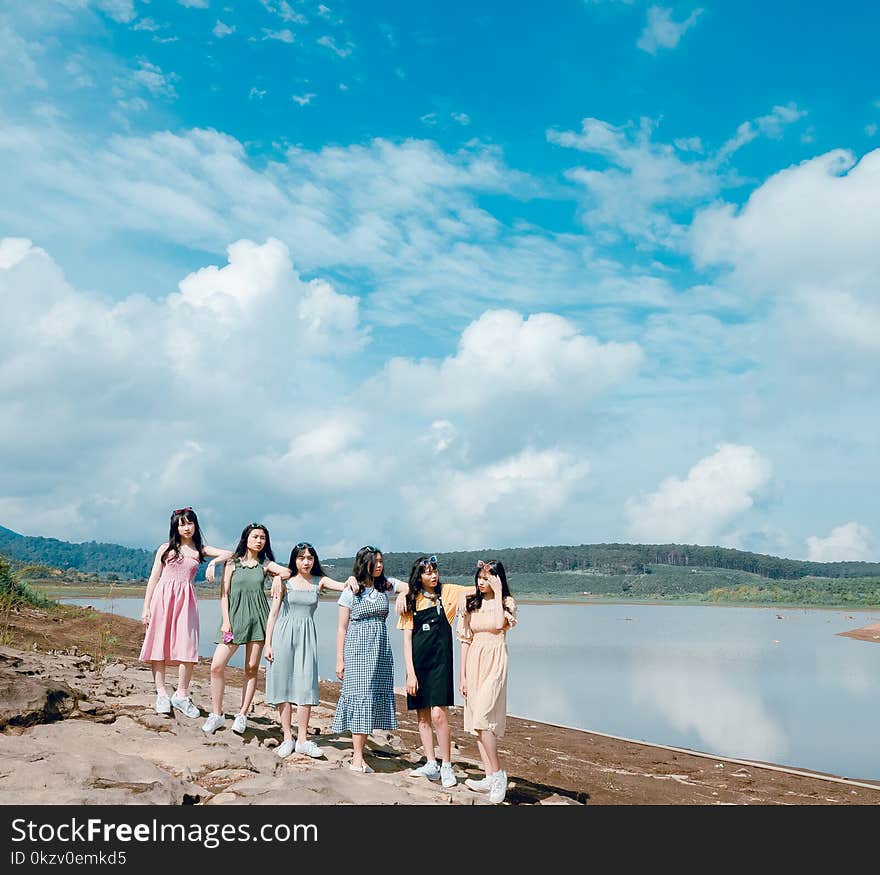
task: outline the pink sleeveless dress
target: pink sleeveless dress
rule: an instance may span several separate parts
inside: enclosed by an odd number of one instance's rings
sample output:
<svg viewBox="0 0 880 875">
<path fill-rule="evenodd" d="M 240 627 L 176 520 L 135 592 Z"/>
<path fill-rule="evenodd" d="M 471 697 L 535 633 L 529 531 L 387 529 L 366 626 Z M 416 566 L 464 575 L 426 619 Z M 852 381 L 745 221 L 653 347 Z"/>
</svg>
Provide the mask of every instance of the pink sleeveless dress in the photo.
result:
<svg viewBox="0 0 880 875">
<path fill-rule="evenodd" d="M 196 595 L 193 583 L 200 563 L 198 557 L 187 553 L 166 562 L 153 593 L 150 605 L 151 616 L 139 658 L 141 662 L 164 661 L 170 665 L 198 661 L 199 620 Z"/>
</svg>

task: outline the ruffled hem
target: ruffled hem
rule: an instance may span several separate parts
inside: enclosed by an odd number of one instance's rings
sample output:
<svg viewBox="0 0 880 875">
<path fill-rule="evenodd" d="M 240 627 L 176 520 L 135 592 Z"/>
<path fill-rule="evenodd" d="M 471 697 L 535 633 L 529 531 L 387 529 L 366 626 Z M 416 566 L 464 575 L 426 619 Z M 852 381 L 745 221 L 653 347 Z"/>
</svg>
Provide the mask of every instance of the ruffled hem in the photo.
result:
<svg viewBox="0 0 880 875">
<path fill-rule="evenodd" d="M 373 699 L 355 699 L 340 695 L 333 721 L 331 731 L 335 733 L 347 731 L 358 734 L 369 734 L 376 730 L 392 730 L 398 728 L 393 700 L 389 702 L 378 701 Z"/>
</svg>

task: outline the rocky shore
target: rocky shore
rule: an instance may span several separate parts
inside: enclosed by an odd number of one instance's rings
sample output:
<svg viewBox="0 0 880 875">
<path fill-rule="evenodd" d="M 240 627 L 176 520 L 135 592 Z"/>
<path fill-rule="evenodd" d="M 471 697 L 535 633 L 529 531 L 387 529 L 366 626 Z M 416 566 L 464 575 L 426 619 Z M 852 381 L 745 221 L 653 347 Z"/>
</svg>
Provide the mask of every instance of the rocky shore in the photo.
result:
<svg viewBox="0 0 880 875">
<path fill-rule="evenodd" d="M 351 754 L 351 738 L 328 733 L 340 685 L 321 682 L 321 704 L 312 711 L 314 738 L 327 754 L 319 761 L 295 754 L 281 761 L 273 751 L 282 738 L 276 714 L 259 692 L 244 736 L 233 735 L 230 722 L 209 739 L 199 729 L 204 719 L 156 715 L 150 671 L 136 661 L 143 628 L 134 620 L 66 606 L 46 610 L 23 607 L 7 619 L 0 655 L 0 801 L 6 804 L 330 804 L 422 804 L 485 805 L 486 797 L 468 790 L 460 781 L 481 772 L 475 742 L 462 731 L 460 709 L 451 709 L 453 760 L 460 785 L 448 790 L 407 773 L 422 757 L 415 723 L 398 697 L 399 731 L 373 734 L 368 741 L 367 758 L 376 774 L 353 774 L 347 767 Z M 880 786 L 871 786 L 706 756 L 511 717 L 501 749 L 510 781 L 506 805 L 654 804 L 879 804 Z M 192 698 L 204 711 L 209 702 L 208 664 L 197 665 L 192 688 Z M 225 707 L 228 714 L 237 711 L 242 673 L 229 669 Z"/>
</svg>

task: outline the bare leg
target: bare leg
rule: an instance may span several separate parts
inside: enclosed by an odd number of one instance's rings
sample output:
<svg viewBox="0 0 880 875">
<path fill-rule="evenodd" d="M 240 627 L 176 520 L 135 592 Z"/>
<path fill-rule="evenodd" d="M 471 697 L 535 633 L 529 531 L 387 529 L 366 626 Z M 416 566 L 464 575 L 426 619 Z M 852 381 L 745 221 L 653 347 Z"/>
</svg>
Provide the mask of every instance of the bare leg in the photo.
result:
<svg viewBox="0 0 880 875">
<path fill-rule="evenodd" d="M 165 683 L 165 673 L 166 667 L 164 661 L 153 660 L 151 664 L 156 690 L 158 695 L 167 695 Z"/>
<path fill-rule="evenodd" d="M 450 732 L 447 712 L 447 708 L 443 706 L 433 706 L 430 711 L 434 730 L 436 734 L 442 762 L 447 763 L 451 763 L 451 745 Z"/>
<path fill-rule="evenodd" d="M 185 662 L 181 662 L 178 669 L 178 682 L 176 694 L 179 698 L 187 698 L 189 694 L 188 689 L 192 676 L 195 663 Z"/>
<path fill-rule="evenodd" d="M 493 732 L 489 730 L 477 730 L 479 739 L 478 744 L 483 760 L 487 775 L 496 773 L 500 768 L 497 751 L 497 741 Z"/>
<path fill-rule="evenodd" d="M 418 726 L 419 734 L 427 761 L 435 760 L 434 738 L 431 723 L 431 708 L 417 708 Z"/>
<path fill-rule="evenodd" d="M 307 741 L 308 727 L 312 705 L 298 705 L 297 710 L 298 732 L 297 743 L 303 743 Z"/>
<path fill-rule="evenodd" d="M 292 707 L 290 702 L 284 702 L 278 705 L 283 734 L 284 741 L 292 741 L 291 718 Z"/>
<path fill-rule="evenodd" d="M 356 767 L 360 766 L 364 764 L 364 753 L 366 738 L 365 734 L 352 733 L 353 753 L 352 765 Z"/>
<path fill-rule="evenodd" d="M 259 665 L 264 645 L 263 641 L 246 642 L 245 673 L 245 682 L 242 694 L 241 714 L 248 715 L 255 693 L 257 684 Z"/>
<path fill-rule="evenodd" d="M 225 687 L 225 668 L 232 656 L 238 648 L 236 644 L 228 645 L 220 643 L 216 647 L 211 666 L 211 679 L 212 713 L 217 714 L 223 714 L 223 699 Z"/>
</svg>

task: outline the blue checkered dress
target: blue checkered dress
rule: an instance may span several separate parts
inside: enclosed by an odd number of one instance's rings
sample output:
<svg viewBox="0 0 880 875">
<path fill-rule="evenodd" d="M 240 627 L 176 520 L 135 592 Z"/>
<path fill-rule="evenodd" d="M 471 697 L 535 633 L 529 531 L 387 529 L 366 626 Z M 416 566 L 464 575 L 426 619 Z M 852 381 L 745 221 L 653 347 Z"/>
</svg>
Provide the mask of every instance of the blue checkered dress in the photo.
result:
<svg viewBox="0 0 880 875">
<path fill-rule="evenodd" d="M 387 632 L 386 620 L 389 610 L 387 595 L 372 588 L 354 596 L 350 614 L 350 620 L 344 644 L 344 672 L 342 690 L 336 709 L 331 731 L 368 734 L 377 729 L 397 729 L 393 683 L 393 658 Z"/>
</svg>

